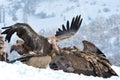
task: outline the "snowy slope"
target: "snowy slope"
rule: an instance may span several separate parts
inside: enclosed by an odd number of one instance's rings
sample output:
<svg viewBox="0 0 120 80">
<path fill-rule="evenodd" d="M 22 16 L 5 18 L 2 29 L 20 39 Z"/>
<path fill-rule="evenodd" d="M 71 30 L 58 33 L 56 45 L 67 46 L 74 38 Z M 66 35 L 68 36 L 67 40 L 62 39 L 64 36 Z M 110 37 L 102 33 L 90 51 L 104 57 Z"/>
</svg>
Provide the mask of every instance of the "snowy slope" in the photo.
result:
<svg viewBox="0 0 120 80">
<path fill-rule="evenodd" d="M 86 76 L 82 74 L 81 75 L 70 73 L 66 73 L 61 70 L 59 71 L 54 71 L 50 69 L 49 70 L 49 66 L 47 69 L 40 69 L 29 66 L 26 65 L 19 62 L 13 63 L 15 64 L 10 64 L 2 62 L 0 62 L 0 80 L 120 80 L 120 77 L 113 76 L 110 78 L 104 79 L 100 77 Z M 120 68 L 118 67 L 112 66 L 119 74 L 120 76 Z"/>
</svg>

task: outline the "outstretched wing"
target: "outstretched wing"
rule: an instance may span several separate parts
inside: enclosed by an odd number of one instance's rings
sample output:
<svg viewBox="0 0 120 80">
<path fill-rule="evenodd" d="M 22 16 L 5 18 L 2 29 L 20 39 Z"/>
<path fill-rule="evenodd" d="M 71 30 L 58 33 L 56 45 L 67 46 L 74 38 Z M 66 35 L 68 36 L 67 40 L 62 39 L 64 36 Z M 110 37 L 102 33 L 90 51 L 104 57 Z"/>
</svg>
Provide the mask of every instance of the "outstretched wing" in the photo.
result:
<svg viewBox="0 0 120 80">
<path fill-rule="evenodd" d="M 71 26 L 68 20 L 65 27 L 65 25 L 62 25 L 62 29 L 58 28 L 58 32 L 57 30 L 55 35 L 57 39 L 57 41 L 61 41 L 62 40 L 70 37 L 74 35 L 79 29 L 81 25 L 82 21 L 81 15 L 74 17 L 73 18 L 71 24 Z"/>
<path fill-rule="evenodd" d="M 24 44 L 25 42 L 24 46 L 26 46 L 31 49 L 34 49 L 35 45 L 34 42 L 36 38 L 37 40 L 38 35 L 28 24 L 24 23 L 17 23 L 11 26 L 1 28 L 6 30 L 1 33 L 2 34 L 6 34 L 5 41 L 6 39 L 9 43 L 10 42 L 12 35 L 16 32 L 18 37 L 19 37 L 24 40 Z"/>
</svg>

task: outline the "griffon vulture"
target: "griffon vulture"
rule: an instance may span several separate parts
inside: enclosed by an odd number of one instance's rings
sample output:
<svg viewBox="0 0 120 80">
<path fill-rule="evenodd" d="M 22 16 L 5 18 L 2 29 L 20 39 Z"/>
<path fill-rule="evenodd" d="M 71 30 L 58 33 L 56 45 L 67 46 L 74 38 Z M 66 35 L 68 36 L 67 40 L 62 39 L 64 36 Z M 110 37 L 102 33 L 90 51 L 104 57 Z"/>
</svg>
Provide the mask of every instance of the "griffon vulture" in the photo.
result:
<svg viewBox="0 0 120 80">
<path fill-rule="evenodd" d="M 51 69 L 58 70 L 62 70 L 66 72 L 82 74 L 90 76 L 88 75 L 91 75 L 101 77 L 107 78 L 113 76 L 118 76 L 115 71 L 111 68 L 111 63 L 109 61 L 101 51 L 92 43 L 88 41 L 84 40 L 83 42 L 84 48 L 83 50 L 79 50 L 78 48 L 78 50 L 75 48 L 69 48 L 68 46 L 68 50 L 67 48 L 63 48 L 63 50 L 65 50 L 62 54 L 59 54 L 55 56 L 52 56 L 52 60 L 50 64 L 49 64 Z M 66 49 L 67 50 L 69 51 L 67 52 Z M 68 53 L 69 52 L 69 55 Z"/>
<path fill-rule="evenodd" d="M 82 21 L 81 15 L 79 16 L 73 17 L 71 24 L 70 25 L 69 21 L 66 22 L 66 26 L 64 25 L 62 25 L 62 29 L 58 28 L 58 32 L 57 30 L 55 35 L 56 36 L 54 36 L 47 38 L 43 36 L 36 33 L 31 27 L 31 26 L 25 23 L 17 23 L 13 25 L 6 27 L 1 28 L 6 30 L 1 33 L 2 34 L 6 34 L 5 41 L 6 39 L 9 43 L 11 39 L 11 36 L 16 32 L 18 37 L 22 39 L 25 42 L 22 45 L 23 50 L 27 50 L 28 52 L 31 51 L 41 55 L 46 55 L 50 53 L 53 47 L 56 51 L 60 52 L 59 51 L 59 48 L 57 47 L 56 42 L 57 42 L 70 37 L 74 35 L 79 29 L 81 25 Z M 24 51 L 20 52 L 20 53 L 24 54 Z"/>
</svg>

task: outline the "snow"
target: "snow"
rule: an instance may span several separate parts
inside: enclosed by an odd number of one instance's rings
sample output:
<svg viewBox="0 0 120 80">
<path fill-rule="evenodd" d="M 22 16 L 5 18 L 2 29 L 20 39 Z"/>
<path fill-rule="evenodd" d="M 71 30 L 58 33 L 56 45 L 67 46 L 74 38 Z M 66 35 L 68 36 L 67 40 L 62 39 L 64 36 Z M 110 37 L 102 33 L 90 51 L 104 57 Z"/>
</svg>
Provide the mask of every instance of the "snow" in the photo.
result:
<svg viewBox="0 0 120 80">
<path fill-rule="evenodd" d="M 119 77 L 113 76 L 109 78 L 106 79 L 101 77 L 87 76 L 86 76 L 82 74 L 78 75 L 80 74 L 68 73 L 61 71 L 63 70 L 58 71 L 54 71 L 49 68 L 49 67 L 48 65 L 46 69 L 43 69 L 35 68 L 31 66 L 27 66 L 27 65 L 17 61 L 18 62 L 16 62 L 13 64 L 2 62 L 0 62 L 0 80 L 120 80 L 120 77 Z M 112 66 L 114 70 L 119 73 L 119 76 L 120 76 L 120 67 Z"/>
<path fill-rule="evenodd" d="M 10 3 L 6 0 L 0 0 L 0 6 L 2 5 L 5 6 L 6 6 Z"/>
</svg>

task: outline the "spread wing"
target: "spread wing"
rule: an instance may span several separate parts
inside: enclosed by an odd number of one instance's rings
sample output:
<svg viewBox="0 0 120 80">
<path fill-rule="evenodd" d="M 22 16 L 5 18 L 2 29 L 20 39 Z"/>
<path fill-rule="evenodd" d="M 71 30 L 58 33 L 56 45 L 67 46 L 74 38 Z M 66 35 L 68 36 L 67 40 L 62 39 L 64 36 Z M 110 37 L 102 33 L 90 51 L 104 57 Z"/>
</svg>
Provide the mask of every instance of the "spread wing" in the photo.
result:
<svg viewBox="0 0 120 80">
<path fill-rule="evenodd" d="M 81 25 L 82 21 L 81 15 L 74 17 L 73 18 L 71 24 L 70 23 L 68 20 L 65 27 L 65 25 L 62 25 L 62 29 L 58 28 L 58 32 L 57 30 L 55 35 L 57 39 L 57 41 L 61 41 L 62 40 L 70 37 L 74 35 L 79 29 Z"/>
<path fill-rule="evenodd" d="M 35 43 L 34 45 L 35 41 L 36 40 L 37 40 L 39 36 L 28 24 L 24 23 L 17 23 L 11 26 L 1 28 L 6 30 L 1 33 L 2 34 L 6 34 L 5 41 L 6 39 L 9 43 L 10 42 L 12 35 L 16 32 L 18 37 L 19 37 L 24 40 L 24 44 L 25 42 L 24 46 L 27 46 L 28 50 L 30 47 L 31 50 L 35 48 Z"/>
</svg>

